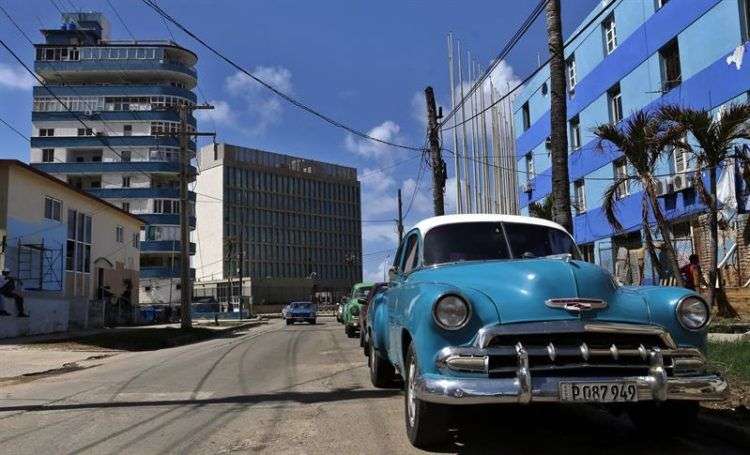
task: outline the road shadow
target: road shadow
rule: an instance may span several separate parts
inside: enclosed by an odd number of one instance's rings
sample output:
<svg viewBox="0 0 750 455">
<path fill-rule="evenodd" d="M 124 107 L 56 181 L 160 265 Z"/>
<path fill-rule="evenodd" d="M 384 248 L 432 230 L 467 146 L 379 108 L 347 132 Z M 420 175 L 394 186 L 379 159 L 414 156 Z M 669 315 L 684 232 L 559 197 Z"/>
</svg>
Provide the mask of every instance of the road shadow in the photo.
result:
<svg viewBox="0 0 750 455">
<path fill-rule="evenodd" d="M 724 447 L 712 451 L 704 446 L 698 446 L 687 439 L 696 437 L 695 433 L 687 434 L 682 437 L 668 437 L 656 428 L 650 435 L 637 431 L 624 414 L 617 416 L 603 409 L 590 406 L 537 405 L 525 406 L 503 405 L 459 408 L 453 417 L 450 444 L 433 449 L 439 453 L 480 454 L 494 453 L 500 451 L 505 454 L 550 453 L 601 453 L 630 455 L 634 453 L 661 454 L 670 453 L 728 453 Z"/>
<path fill-rule="evenodd" d="M 56 403 L 44 405 L 34 405 L 0 406 L 0 413 L 21 411 L 30 412 L 93 409 L 154 407 L 169 406 L 199 406 L 229 404 L 244 405 L 253 405 L 261 403 L 280 403 L 289 402 L 303 404 L 327 403 L 341 401 L 375 399 L 386 398 L 400 394 L 399 390 L 338 389 L 337 389 L 328 391 L 314 392 L 282 391 L 273 393 L 249 395 L 240 395 L 201 399 L 164 400 L 91 402 L 85 403 Z"/>
</svg>

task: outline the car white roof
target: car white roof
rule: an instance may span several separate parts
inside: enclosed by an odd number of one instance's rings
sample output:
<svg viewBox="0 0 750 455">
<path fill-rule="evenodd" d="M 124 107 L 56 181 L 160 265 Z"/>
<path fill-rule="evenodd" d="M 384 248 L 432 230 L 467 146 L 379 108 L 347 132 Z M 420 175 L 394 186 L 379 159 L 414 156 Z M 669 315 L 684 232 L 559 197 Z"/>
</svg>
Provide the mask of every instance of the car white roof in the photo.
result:
<svg viewBox="0 0 750 455">
<path fill-rule="evenodd" d="M 425 219 L 413 226 L 420 231 L 423 236 L 430 230 L 435 227 L 450 224 L 468 223 L 477 222 L 494 222 L 515 223 L 537 225 L 558 229 L 565 231 L 561 225 L 545 219 L 540 218 L 514 215 L 490 214 L 458 214 L 452 215 L 437 216 Z"/>
</svg>

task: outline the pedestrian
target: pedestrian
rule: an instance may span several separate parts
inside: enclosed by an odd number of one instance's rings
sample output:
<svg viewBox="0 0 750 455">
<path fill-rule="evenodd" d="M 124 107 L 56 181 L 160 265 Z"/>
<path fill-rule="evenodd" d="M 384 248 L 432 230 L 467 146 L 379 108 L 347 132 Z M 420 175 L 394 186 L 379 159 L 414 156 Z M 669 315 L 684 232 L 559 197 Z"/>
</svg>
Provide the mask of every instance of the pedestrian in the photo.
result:
<svg viewBox="0 0 750 455">
<path fill-rule="evenodd" d="M 689 258 L 689 263 L 679 269 L 686 287 L 687 288 L 693 290 L 699 290 L 702 284 L 708 286 L 708 284 L 703 277 L 702 270 L 701 271 L 699 256 L 696 254 L 691 254 Z"/>
<path fill-rule="evenodd" d="M 0 287 L 0 293 L 3 297 L 14 298 L 18 313 L 18 317 L 26 318 L 29 315 L 24 312 L 23 302 L 24 300 L 22 295 L 17 290 L 17 282 L 18 280 L 10 276 L 10 272 L 7 269 L 2 271 L 2 277 L 3 281 Z M 7 314 L 3 308 L 3 312 Z"/>
</svg>

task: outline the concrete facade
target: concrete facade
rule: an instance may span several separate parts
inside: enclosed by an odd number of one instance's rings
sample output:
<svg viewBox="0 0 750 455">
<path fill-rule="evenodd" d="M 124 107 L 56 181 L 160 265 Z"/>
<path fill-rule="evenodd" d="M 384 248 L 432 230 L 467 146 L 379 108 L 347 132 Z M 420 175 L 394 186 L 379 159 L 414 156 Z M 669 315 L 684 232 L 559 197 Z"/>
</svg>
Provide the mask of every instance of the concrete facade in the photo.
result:
<svg viewBox="0 0 750 455">
<path fill-rule="evenodd" d="M 0 318 L 0 338 L 59 331 L 95 326 L 104 322 L 104 317 L 91 309 L 103 306 L 91 304 L 96 301 L 110 300 L 119 303 L 118 307 L 131 309 L 138 305 L 139 266 L 140 260 L 139 237 L 143 220 L 18 161 L 12 160 L 0 160 L 0 233 L 3 239 L 3 249 L 0 258 L 0 268 L 8 269 L 11 275 L 21 280 L 25 306 L 31 318 L 25 319 L 15 317 L 14 299 L 4 298 L 4 308 L 14 316 Z"/>
<path fill-rule="evenodd" d="M 657 107 L 663 103 L 672 103 L 718 111 L 721 106 L 734 101 L 747 101 L 750 78 L 747 51 L 749 2 L 745 0 L 693 0 L 689 1 L 629 0 L 607 0 L 598 4 L 566 43 L 565 54 L 567 60 L 569 140 L 570 147 L 569 168 L 574 209 L 574 235 L 588 257 L 615 272 L 621 248 L 631 251 L 642 247 L 641 200 L 642 190 L 634 185 L 622 192 L 618 206 L 619 218 L 625 229 L 616 233 L 608 223 L 601 207 L 603 193 L 623 170 L 619 164 L 620 152 L 610 147 L 599 150 L 592 130 L 598 125 L 627 118 L 634 110 Z M 551 191 L 550 155 L 545 143 L 550 133 L 549 100 L 549 68 L 545 67 L 526 84 L 514 103 L 514 114 L 521 213 L 528 214 L 528 205 L 548 197 Z M 666 189 L 661 199 L 665 214 L 674 223 L 679 259 L 684 263 L 695 250 L 695 217 L 706 210 L 691 184 L 680 184 L 693 164 L 672 153 L 658 163 L 657 173 Z M 646 283 L 655 281 L 655 275 L 646 254 L 643 279 Z M 747 201 L 748 188 L 738 184 L 739 199 Z M 575 77 L 571 82 L 571 67 Z"/>
<path fill-rule="evenodd" d="M 197 279 L 201 281 L 224 280 L 229 276 L 238 277 L 240 242 L 244 251 L 243 275 L 253 281 L 253 303 L 285 303 L 290 299 L 308 299 L 315 285 L 319 291 L 338 295 L 347 291 L 353 283 L 361 281 L 361 233 L 360 188 L 355 169 L 306 159 L 225 144 L 204 146 L 199 152 L 198 161 L 201 171 L 196 183 L 199 188 L 196 211 L 198 219 L 196 238 L 198 244 L 196 256 Z M 288 292 L 280 294 L 272 283 L 283 283 Z"/>
<path fill-rule="evenodd" d="M 61 28 L 41 30 L 46 42 L 36 45 L 35 70 L 47 87 L 34 87 L 30 160 L 34 166 L 143 218 L 148 224 L 141 235 L 142 246 L 140 300 L 143 304 L 179 302 L 180 250 L 179 223 L 179 146 L 177 137 L 158 134 L 178 131 L 180 118 L 174 107 L 195 104 L 197 98 L 191 90 L 197 85 L 196 54 L 170 41 L 114 41 L 109 38 L 109 22 L 101 12 L 63 13 Z M 190 203 L 191 227 L 195 225 L 194 204 Z M 195 119 L 190 116 L 188 129 L 195 129 Z M 192 158 L 196 144 L 188 141 Z M 195 201 L 195 194 L 191 192 L 188 199 Z"/>
</svg>

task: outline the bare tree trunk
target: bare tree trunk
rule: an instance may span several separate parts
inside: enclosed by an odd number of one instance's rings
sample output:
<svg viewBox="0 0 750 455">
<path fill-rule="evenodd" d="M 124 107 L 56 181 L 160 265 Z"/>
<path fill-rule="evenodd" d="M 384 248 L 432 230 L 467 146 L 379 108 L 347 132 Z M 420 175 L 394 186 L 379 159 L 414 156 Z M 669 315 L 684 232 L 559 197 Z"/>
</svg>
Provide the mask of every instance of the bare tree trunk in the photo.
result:
<svg viewBox="0 0 750 455">
<path fill-rule="evenodd" d="M 644 232 L 646 243 L 646 247 L 653 266 L 656 269 L 660 280 L 664 275 L 663 267 L 656 253 L 650 226 L 649 217 L 649 205 L 647 197 L 642 199 L 642 221 L 644 228 Z"/>
<path fill-rule="evenodd" d="M 653 177 L 647 176 L 644 186 L 648 196 L 656 222 L 663 239 L 664 247 L 667 257 L 668 266 L 676 280 L 676 284 L 683 288 L 685 284 L 680 272 L 676 254 L 672 240 L 672 232 L 668 222 L 665 217 L 658 202 L 653 182 Z"/>
<path fill-rule="evenodd" d="M 573 232 L 573 222 L 571 212 L 571 202 L 568 163 L 567 115 L 564 52 L 561 21 L 560 0 L 549 0 L 546 5 L 546 17 L 550 58 L 550 91 L 551 107 L 550 111 L 551 125 L 552 195 L 554 221 L 561 225 L 572 234 Z"/>
<path fill-rule="evenodd" d="M 715 288 L 719 277 L 718 262 L 718 214 L 717 191 L 717 167 L 712 165 L 709 169 L 709 198 L 706 202 L 709 209 L 710 253 L 709 262 L 709 275 L 708 298 L 711 307 L 717 306 L 719 316 L 723 317 L 732 318 L 737 317 L 738 313 L 731 305 L 723 293 L 723 283 L 719 283 L 720 289 Z"/>
</svg>

